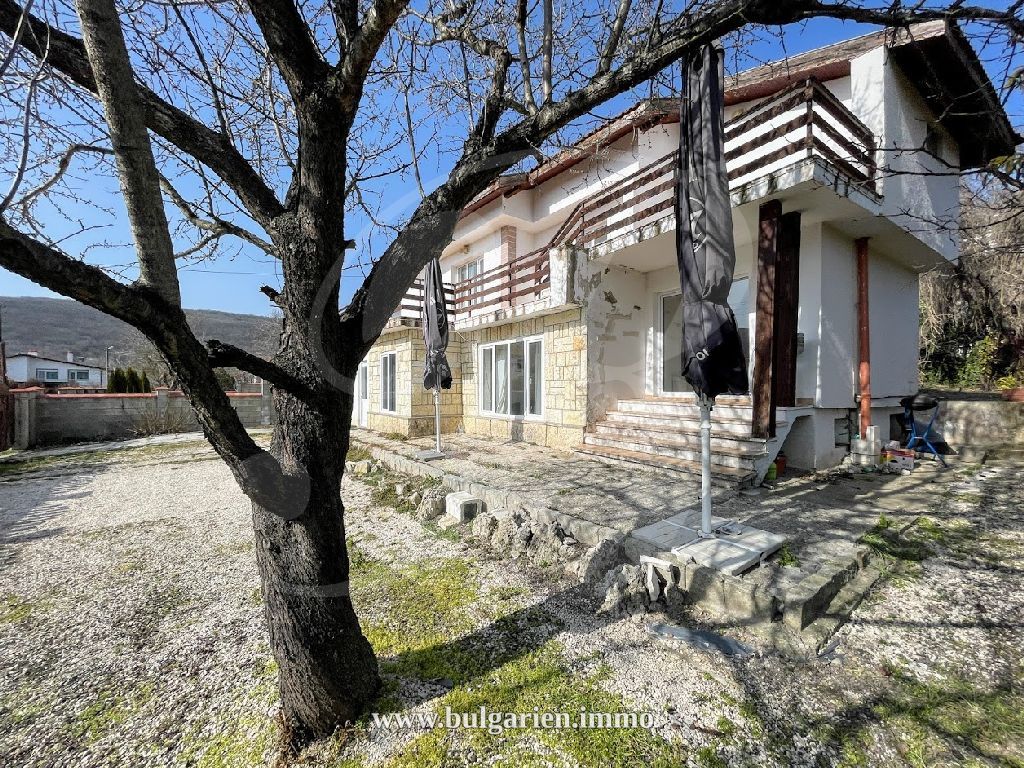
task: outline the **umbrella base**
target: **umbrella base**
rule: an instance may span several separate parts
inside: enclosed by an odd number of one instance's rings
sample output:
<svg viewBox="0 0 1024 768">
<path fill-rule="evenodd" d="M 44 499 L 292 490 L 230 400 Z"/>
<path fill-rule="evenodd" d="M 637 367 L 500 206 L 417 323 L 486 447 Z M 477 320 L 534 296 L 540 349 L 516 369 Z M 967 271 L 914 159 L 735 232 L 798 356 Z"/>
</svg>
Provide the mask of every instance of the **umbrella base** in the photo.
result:
<svg viewBox="0 0 1024 768">
<path fill-rule="evenodd" d="M 435 449 L 428 449 L 416 453 L 414 457 L 416 460 L 423 461 L 428 461 L 445 458 L 445 454 Z"/>
</svg>

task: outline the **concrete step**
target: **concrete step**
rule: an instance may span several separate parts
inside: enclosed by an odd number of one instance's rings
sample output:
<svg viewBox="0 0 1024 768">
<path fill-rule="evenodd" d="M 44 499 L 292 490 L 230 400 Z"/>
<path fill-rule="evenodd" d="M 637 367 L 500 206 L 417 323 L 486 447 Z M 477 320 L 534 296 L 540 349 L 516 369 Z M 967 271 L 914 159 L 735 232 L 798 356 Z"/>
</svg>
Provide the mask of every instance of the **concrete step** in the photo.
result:
<svg viewBox="0 0 1024 768">
<path fill-rule="evenodd" d="M 678 433 L 691 433 L 695 434 L 699 432 L 699 416 L 654 414 L 616 409 L 607 412 L 605 420 L 620 423 L 628 423 L 646 429 L 669 429 Z M 727 418 L 718 413 L 717 408 L 712 414 L 712 433 L 721 436 L 726 435 L 735 436 L 739 438 L 750 437 L 751 429 L 751 420 L 749 416 L 743 419 Z M 786 421 L 779 421 L 777 427 L 786 425 Z"/>
<path fill-rule="evenodd" d="M 696 395 L 692 393 L 680 393 L 680 394 L 669 396 L 646 396 L 642 398 L 638 398 L 649 402 L 688 403 L 698 403 L 698 399 Z M 752 406 L 752 397 L 749 395 L 721 395 L 715 399 L 716 406 L 723 405 Z"/>
<path fill-rule="evenodd" d="M 619 462 L 642 465 L 658 469 L 676 471 L 700 477 L 701 463 L 692 461 L 613 447 L 588 444 L 583 444 L 574 449 L 579 453 L 596 459 L 613 463 Z M 728 487 L 749 484 L 755 476 L 754 472 L 746 469 L 712 464 L 712 479 L 715 484 Z"/>
<path fill-rule="evenodd" d="M 654 443 L 669 441 L 700 447 L 700 431 L 681 431 L 676 424 L 669 426 L 646 425 L 641 423 L 608 419 L 596 423 L 593 428 L 594 433 L 599 435 L 616 436 L 646 440 Z M 713 427 L 711 445 L 713 451 L 749 455 L 761 455 L 765 449 L 765 441 L 743 435 L 723 433 Z"/>
<path fill-rule="evenodd" d="M 659 398 L 644 398 L 646 399 L 619 400 L 616 407 L 618 412 L 636 413 L 662 417 L 667 416 L 687 418 L 697 420 L 700 415 L 700 408 L 696 401 Z M 739 403 L 717 403 L 712 410 L 712 420 L 745 420 L 749 425 L 752 415 L 752 405 Z"/>
<path fill-rule="evenodd" d="M 701 457 L 700 445 L 680 441 L 664 440 L 653 442 L 640 438 L 594 433 L 584 434 L 584 445 L 608 447 L 634 452 L 651 454 L 660 457 L 667 457 L 689 461 L 699 464 Z M 754 470 L 754 458 L 733 448 L 727 452 L 712 450 L 711 463 L 716 466 Z"/>
</svg>

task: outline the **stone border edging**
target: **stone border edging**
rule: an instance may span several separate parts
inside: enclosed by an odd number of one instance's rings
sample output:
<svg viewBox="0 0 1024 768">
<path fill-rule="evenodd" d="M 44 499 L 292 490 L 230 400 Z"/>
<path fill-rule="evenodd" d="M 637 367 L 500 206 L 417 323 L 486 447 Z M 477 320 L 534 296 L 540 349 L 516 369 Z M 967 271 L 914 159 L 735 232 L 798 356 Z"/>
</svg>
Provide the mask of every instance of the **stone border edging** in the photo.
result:
<svg viewBox="0 0 1024 768">
<path fill-rule="evenodd" d="M 467 491 L 484 500 L 488 511 L 499 517 L 502 510 L 508 512 L 519 510 L 538 523 L 547 524 L 557 523 L 569 535 L 588 547 L 595 547 L 605 540 L 611 540 L 621 544 L 627 536 L 616 529 L 577 518 L 526 498 L 515 492 L 497 489 L 468 479 L 460 475 L 447 472 L 426 462 L 420 462 L 384 448 L 364 443 L 373 457 L 394 471 L 410 475 L 436 478 L 454 491 Z"/>
</svg>

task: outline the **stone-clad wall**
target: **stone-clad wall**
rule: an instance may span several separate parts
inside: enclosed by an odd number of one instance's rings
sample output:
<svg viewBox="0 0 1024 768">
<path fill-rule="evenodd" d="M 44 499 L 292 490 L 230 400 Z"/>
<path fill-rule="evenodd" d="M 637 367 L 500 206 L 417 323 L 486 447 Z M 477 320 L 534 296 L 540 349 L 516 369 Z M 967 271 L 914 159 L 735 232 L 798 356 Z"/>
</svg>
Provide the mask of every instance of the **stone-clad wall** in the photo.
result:
<svg viewBox="0 0 1024 768">
<path fill-rule="evenodd" d="M 453 332 L 447 355 L 453 372 L 453 388 L 442 392 L 442 433 L 461 432 L 506 440 L 517 440 L 559 448 L 571 448 L 581 444 L 586 421 L 587 381 L 587 331 L 578 308 L 549 315 L 534 317 L 484 329 Z M 420 328 L 410 327 L 386 331 L 367 354 L 369 389 L 368 428 L 378 432 L 415 436 L 430 435 L 434 430 L 433 394 L 421 386 L 425 352 Z M 538 418 L 488 416 L 478 413 L 478 368 L 479 344 L 542 335 L 544 364 L 543 415 Z M 381 410 L 381 356 L 390 352 L 396 352 L 396 412 L 390 413 Z"/>
<path fill-rule="evenodd" d="M 415 326 L 386 332 L 371 349 L 365 359 L 368 368 L 369 398 L 367 422 L 368 428 L 383 433 L 394 433 L 409 436 L 425 435 L 434 433 L 434 417 L 433 394 L 422 387 L 425 349 L 421 330 Z M 461 355 L 459 342 L 453 338 L 449 345 L 448 357 L 453 370 L 453 386 L 451 390 L 442 390 L 442 432 L 456 432 L 461 424 L 462 401 L 460 375 L 458 368 Z M 381 407 L 382 372 L 381 357 L 388 352 L 396 352 L 396 409 L 394 413 L 384 411 Z"/>
<path fill-rule="evenodd" d="M 15 390 L 15 447 L 22 448 L 63 443 L 127 438 L 156 433 L 198 431 L 200 427 L 191 406 L 182 393 L 160 389 L 150 394 L 94 394 L 48 395 L 38 388 Z M 237 411 L 244 426 L 251 428 L 271 425 L 274 415 L 268 388 L 267 394 L 253 393 L 228 393 L 230 401 Z"/>
<path fill-rule="evenodd" d="M 558 448 L 572 448 L 582 443 L 586 419 L 587 378 L 586 371 L 587 346 L 586 341 L 587 330 L 578 308 L 466 333 L 462 345 L 463 422 L 466 433 L 493 437 L 504 440 L 513 439 Z M 543 415 L 538 419 L 480 415 L 478 408 L 478 349 L 480 344 L 542 334 L 544 368 Z"/>
</svg>

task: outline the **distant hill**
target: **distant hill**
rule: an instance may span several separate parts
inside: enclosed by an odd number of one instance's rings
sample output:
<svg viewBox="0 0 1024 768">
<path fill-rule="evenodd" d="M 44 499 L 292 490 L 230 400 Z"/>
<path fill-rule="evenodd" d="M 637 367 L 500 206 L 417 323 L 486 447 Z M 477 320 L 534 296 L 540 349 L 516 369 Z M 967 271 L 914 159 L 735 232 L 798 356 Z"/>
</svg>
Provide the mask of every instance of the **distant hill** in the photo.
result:
<svg viewBox="0 0 1024 768">
<path fill-rule="evenodd" d="M 0 297 L 3 339 L 6 343 L 8 355 L 35 349 L 40 355 L 62 360 L 70 350 L 78 360 L 95 365 L 104 365 L 106 348 L 112 345 L 111 366 L 133 366 L 153 371 L 158 365 L 158 359 L 153 348 L 141 334 L 126 324 L 73 300 L 30 297 Z M 256 315 L 238 314 L 209 310 L 185 310 L 192 330 L 200 340 L 215 338 L 265 357 L 271 356 L 275 352 L 280 326 L 280 319 Z"/>
</svg>

